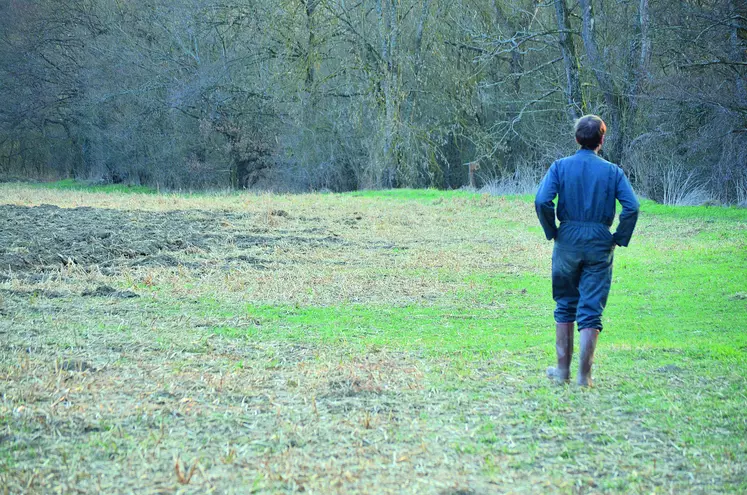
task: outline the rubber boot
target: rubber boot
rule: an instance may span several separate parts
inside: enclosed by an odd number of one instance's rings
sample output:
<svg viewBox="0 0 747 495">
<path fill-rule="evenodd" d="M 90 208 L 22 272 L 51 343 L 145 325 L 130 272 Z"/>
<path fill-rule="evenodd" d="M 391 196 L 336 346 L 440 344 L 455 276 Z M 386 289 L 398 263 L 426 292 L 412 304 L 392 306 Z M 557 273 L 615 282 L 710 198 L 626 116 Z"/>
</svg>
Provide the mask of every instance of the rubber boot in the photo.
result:
<svg viewBox="0 0 747 495">
<path fill-rule="evenodd" d="M 574 321 L 567 323 L 556 323 L 556 345 L 557 367 L 549 367 L 547 370 L 547 376 L 558 383 L 564 383 L 568 381 L 570 377 L 570 367 L 573 351 L 573 347 Z"/>
<path fill-rule="evenodd" d="M 592 387 L 592 382 L 591 371 L 598 337 L 600 332 L 599 329 L 588 328 L 580 330 L 580 354 L 578 378 L 578 385 L 584 387 Z"/>
</svg>

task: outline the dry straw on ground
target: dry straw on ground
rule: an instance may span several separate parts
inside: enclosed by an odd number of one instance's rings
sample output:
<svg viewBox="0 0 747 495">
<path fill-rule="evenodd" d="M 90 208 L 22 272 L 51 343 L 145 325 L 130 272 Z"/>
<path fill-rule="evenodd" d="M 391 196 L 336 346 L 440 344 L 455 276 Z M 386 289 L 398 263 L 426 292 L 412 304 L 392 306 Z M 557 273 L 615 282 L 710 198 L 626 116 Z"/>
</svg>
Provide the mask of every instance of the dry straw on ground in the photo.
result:
<svg viewBox="0 0 747 495">
<path fill-rule="evenodd" d="M 524 201 L 484 196 L 458 196 L 444 200 L 401 202 L 333 195 L 128 196 L 49 191 L 3 186 L 0 264 L 0 336 L 0 493 L 430 493 L 444 495 L 508 492 L 683 491 L 727 490 L 743 467 L 738 459 L 733 463 L 695 463 L 665 432 L 631 415 L 616 394 L 588 391 L 581 409 L 569 405 L 580 392 L 562 389 L 552 401 L 553 424 L 534 380 L 523 380 L 545 356 L 533 349 L 471 357 L 467 366 L 458 356 L 378 347 L 362 350 L 352 342 L 329 343 L 246 337 L 261 328 L 263 321 L 240 307 L 280 304 L 319 307 L 349 303 L 384 308 L 410 305 L 448 307 L 442 318 L 481 318 L 459 310 L 463 297 L 472 295 L 468 273 L 544 274 L 551 249 L 535 230 L 532 206 Z M 665 250 L 683 231 L 662 232 L 656 240 Z M 502 302 L 476 300 L 470 303 L 500 310 Z M 696 378 L 671 374 L 689 387 Z M 226 327 L 239 333 L 228 337 L 215 330 Z M 656 229 L 655 219 L 641 229 Z"/>
</svg>

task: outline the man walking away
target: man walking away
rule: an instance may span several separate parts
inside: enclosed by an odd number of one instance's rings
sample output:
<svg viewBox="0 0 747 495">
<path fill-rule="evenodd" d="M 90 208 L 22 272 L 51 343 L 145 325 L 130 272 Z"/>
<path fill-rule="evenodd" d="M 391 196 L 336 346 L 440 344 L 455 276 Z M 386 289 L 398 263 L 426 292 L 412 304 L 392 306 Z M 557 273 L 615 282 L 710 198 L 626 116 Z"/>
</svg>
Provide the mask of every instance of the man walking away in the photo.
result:
<svg viewBox="0 0 747 495">
<path fill-rule="evenodd" d="M 610 291 L 614 248 L 618 246 L 628 246 L 638 218 L 639 203 L 622 169 L 598 156 L 604 141 L 606 126 L 600 117 L 588 114 L 577 121 L 575 127 L 576 142 L 582 147 L 577 153 L 554 162 L 540 184 L 535 201 L 536 212 L 548 240 L 555 240 L 552 258 L 552 290 L 555 303 L 557 367 L 547 369 L 548 376 L 559 383 L 567 382 L 570 377 L 570 366 L 572 358 L 574 322 L 577 322 L 580 338 L 580 358 L 577 384 L 586 387 L 592 386 L 591 371 L 598 336 L 603 328 L 601 318 Z M 616 211 L 616 199 L 623 206 L 617 230 L 613 235 L 610 230 Z M 556 227 L 554 199 L 558 196 L 557 217 L 561 225 Z"/>
</svg>

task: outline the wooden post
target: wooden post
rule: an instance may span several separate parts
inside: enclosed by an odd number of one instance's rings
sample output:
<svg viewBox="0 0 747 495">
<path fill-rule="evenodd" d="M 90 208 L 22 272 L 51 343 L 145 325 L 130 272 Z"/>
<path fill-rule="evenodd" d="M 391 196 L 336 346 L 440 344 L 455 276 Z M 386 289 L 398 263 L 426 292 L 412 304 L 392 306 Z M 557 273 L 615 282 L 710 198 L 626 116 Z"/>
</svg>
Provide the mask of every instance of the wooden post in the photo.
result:
<svg viewBox="0 0 747 495">
<path fill-rule="evenodd" d="M 478 161 L 470 162 L 463 164 L 468 167 L 469 180 L 469 184 L 471 188 L 476 188 L 475 179 L 475 171 L 479 170 L 480 166 Z"/>
</svg>

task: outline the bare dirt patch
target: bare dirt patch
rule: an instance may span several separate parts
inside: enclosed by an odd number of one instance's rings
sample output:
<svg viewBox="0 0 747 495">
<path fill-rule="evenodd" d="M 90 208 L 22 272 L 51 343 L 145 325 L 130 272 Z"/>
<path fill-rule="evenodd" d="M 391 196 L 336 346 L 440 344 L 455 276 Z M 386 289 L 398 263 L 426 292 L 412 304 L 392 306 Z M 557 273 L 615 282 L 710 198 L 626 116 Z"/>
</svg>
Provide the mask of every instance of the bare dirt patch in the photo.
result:
<svg viewBox="0 0 747 495">
<path fill-rule="evenodd" d="M 319 228 L 302 228 L 295 232 L 276 228 L 268 229 L 256 215 L 230 212 L 193 210 L 160 212 L 146 211 L 127 211 L 86 207 L 68 208 L 46 205 L 32 207 L 0 205 L 0 270 L 31 282 L 43 280 L 43 274 L 72 266 L 84 269 L 97 269 L 106 274 L 115 274 L 126 268 L 184 268 L 203 272 L 215 266 L 239 264 L 266 268 L 267 258 L 255 256 L 257 252 L 269 253 L 278 248 L 310 249 L 347 244 L 342 238 Z M 289 215 L 283 210 L 272 211 L 270 216 L 286 219 Z M 120 298 L 123 293 L 105 294 L 91 290 L 84 295 L 112 295 Z M 2 280 L 8 280 L 10 275 L 4 274 Z"/>
<path fill-rule="evenodd" d="M 182 214 L 175 213 L 132 212 L 84 207 L 65 209 L 49 205 L 31 207 L 0 205 L 0 247 L 0 268 L 16 271 L 43 271 L 54 267 L 73 264 L 86 267 L 94 265 L 104 268 L 125 262 L 139 260 L 164 252 L 174 252 L 204 248 L 207 243 L 199 219 L 184 222 Z"/>
</svg>

